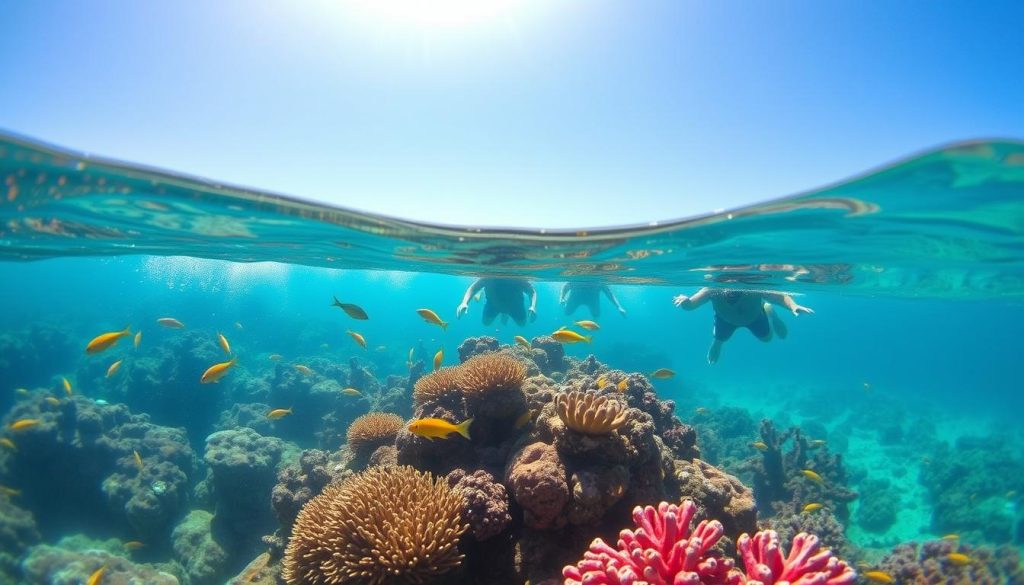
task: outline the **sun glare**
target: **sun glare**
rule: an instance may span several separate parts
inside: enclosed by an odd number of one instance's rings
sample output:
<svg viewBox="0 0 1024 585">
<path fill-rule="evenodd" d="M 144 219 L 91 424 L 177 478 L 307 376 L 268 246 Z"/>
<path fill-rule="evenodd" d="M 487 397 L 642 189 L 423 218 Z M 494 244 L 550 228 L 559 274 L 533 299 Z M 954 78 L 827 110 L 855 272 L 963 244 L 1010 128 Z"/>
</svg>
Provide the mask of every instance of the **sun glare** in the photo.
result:
<svg viewBox="0 0 1024 585">
<path fill-rule="evenodd" d="M 372 19 L 400 26 L 425 30 L 449 31 L 482 27 L 493 24 L 509 17 L 520 10 L 525 0 L 352 0 L 347 4 Z"/>
</svg>

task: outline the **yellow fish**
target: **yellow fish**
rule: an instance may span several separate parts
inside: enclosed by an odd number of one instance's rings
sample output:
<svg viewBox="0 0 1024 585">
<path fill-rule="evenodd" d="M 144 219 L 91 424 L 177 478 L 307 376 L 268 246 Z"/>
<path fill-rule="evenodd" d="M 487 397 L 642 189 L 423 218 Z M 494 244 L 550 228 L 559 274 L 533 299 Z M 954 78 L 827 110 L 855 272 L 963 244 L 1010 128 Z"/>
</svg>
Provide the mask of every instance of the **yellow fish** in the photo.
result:
<svg viewBox="0 0 1024 585">
<path fill-rule="evenodd" d="M 21 491 L 16 489 L 5 486 L 0 485 L 0 493 L 8 497 L 13 497 L 21 495 Z"/>
<path fill-rule="evenodd" d="M 72 397 L 73 393 L 71 382 L 65 377 L 62 377 L 62 384 L 65 392 L 68 397 Z"/>
<path fill-rule="evenodd" d="M 818 503 L 809 503 L 803 507 L 802 512 L 807 513 L 816 511 L 822 508 L 824 504 Z"/>
<path fill-rule="evenodd" d="M 565 329 L 559 330 L 550 335 L 557 341 L 561 343 L 569 343 L 569 344 L 582 342 L 591 343 L 591 336 L 585 336 L 570 330 Z"/>
<path fill-rule="evenodd" d="M 823 478 L 816 472 L 809 469 L 805 469 L 800 472 L 805 476 L 805 477 L 817 483 L 823 483 Z"/>
<path fill-rule="evenodd" d="M 0 440 L 0 446 L 16 452 L 17 450 L 16 444 L 9 438 L 3 436 Z"/>
<path fill-rule="evenodd" d="M 86 581 L 86 585 L 100 585 L 107 568 L 106 565 L 104 565 L 91 574 Z"/>
<path fill-rule="evenodd" d="M 116 374 L 120 368 L 123 362 L 123 359 L 116 361 L 110 365 L 107 371 L 106 377 L 109 378 Z"/>
<path fill-rule="evenodd" d="M 139 348 L 142 338 L 142 332 L 140 331 L 135 334 L 134 339 L 134 348 L 137 349 Z"/>
<path fill-rule="evenodd" d="M 825 445 L 826 441 L 821 439 L 818 439 L 810 441 L 810 446 L 813 448 L 819 448 Z"/>
<path fill-rule="evenodd" d="M 524 337 L 520 335 L 514 337 L 515 343 L 528 349 L 531 349 L 532 347 L 531 343 Z"/>
<path fill-rule="evenodd" d="M 341 393 L 348 396 L 361 396 L 361 392 L 354 388 L 348 387 L 341 390 Z"/>
<path fill-rule="evenodd" d="M 282 359 L 282 356 L 279 354 L 272 354 L 268 356 L 268 359 L 272 361 L 278 361 Z"/>
<path fill-rule="evenodd" d="M 695 411 L 697 415 L 698 414 L 706 414 L 710 411 L 707 408 L 703 407 L 697 407 Z"/>
<path fill-rule="evenodd" d="M 177 329 L 181 329 L 185 328 L 185 325 L 177 319 L 169 317 L 165 317 L 157 319 L 157 323 L 165 327 Z"/>
<path fill-rule="evenodd" d="M 444 351 L 442 347 L 435 355 L 433 359 L 433 367 L 434 371 L 438 371 L 440 368 L 444 358 Z"/>
<path fill-rule="evenodd" d="M 616 389 L 621 393 L 625 393 L 628 388 L 628 383 L 627 379 L 621 379 L 616 386 Z"/>
<path fill-rule="evenodd" d="M 133 450 L 133 460 L 135 465 L 140 472 L 143 468 L 143 461 L 140 455 L 137 450 Z"/>
<path fill-rule="evenodd" d="M 231 355 L 231 350 L 230 345 L 226 337 L 222 333 L 218 332 L 217 335 L 219 344 L 222 349 L 226 354 Z"/>
<path fill-rule="evenodd" d="M 417 314 L 428 323 L 440 326 L 442 330 L 446 330 L 448 323 L 443 321 L 432 309 L 422 308 L 416 310 Z"/>
<path fill-rule="evenodd" d="M 359 344 L 359 345 L 365 349 L 367 347 L 367 343 L 364 337 L 360 334 L 356 332 L 350 330 L 346 332 Z"/>
<path fill-rule="evenodd" d="M 143 542 L 137 541 L 129 541 L 124 543 L 123 542 L 123 547 L 127 550 L 131 551 L 140 549 L 146 546 Z"/>
<path fill-rule="evenodd" d="M 953 552 L 946 555 L 946 557 L 949 561 L 958 566 L 964 566 L 969 564 L 973 562 L 973 559 L 966 554 L 957 552 Z"/>
<path fill-rule="evenodd" d="M 665 368 L 661 368 L 656 370 L 650 374 L 652 378 L 661 379 L 669 379 L 675 376 L 676 374 L 673 370 Z"/>
<path fill-rule="evenodd" d="M 234 321 L 234 325 L 237 329 L 242 330 L 244 329 L 243 325 L 240 322 L 236 321 L 235 323 Z"/>
<path fill-rule="evenodd" d="M 310 368 L 304 365 L 294 365 L 295 369 L 304 375 L 311 376 L 315 374 Z"/>
<path fill-rule="evenodd" d="M 601 375 L 596 381 L 596 384 L 598 389 L 602 389 L 609 383 L 605 376 Z"/>
<path fill-rule="evenodd" d="M 212 383 L 216 383 L 227 374 L 230 369 L 236 365 L 237 361 L 237 357 L 233 357 L 231 360 L 213 365 L 205 371 L 201 377 L 200 383 L 203 384 Z"/>
<path fill-rule="evenodd" d="M 362 308 L 357 305 L 349 303 L 343 303 L 334 296 L 332 306 L 336 306 L 340 308 L 350 317 L 357 320 L 366 320 L 369 318 L 367 313 Z"/>
<path fill-rule="evenodd" d="M 412 421 L 408 426 L 408 430 L 413 433 L 432 440 L 436 438 L 445 438 L 453 433 L 457 433 L 470 440 L 469 427 L 473 421 L 472 417 L 457 425 L 451 423 L 442 419 L 436 418 L 425 418 Z"/>
<path fill-rule="evenodd" d="M 531 420 L 533 416 L 533 412 L 529 410 L 526 410 L 515 419 L 514 426 L 515 429 L 520 429 L 527 425 Z"/>
<path fill-rule="evenodd" d="M 952 533 L 941 536 L 942 540 L 957 540 L 960 538 L 958 534 Z"/>
<path fill-rule="evenodd" d="M 102 352 L 108 349 L 117 343 L 121 338 L 131 334 L 130 328 L 126 327 L 124 330 L 113 332 L 104 333 L 96 337 L 89 342 L 85 350 L 86 354 L 94 354 Z"/>
<path fill-rule="evenodd" d="M 30 393 L 28 389 L 24 388 L 19 388 L 15 389 L 15 391 L 18 395 L 26 396 Z"/>
<path fill-rule="evenodd" d="M 25 430 L 37 426 L 42 422 L 38 419 L 20 419 L 13 422 L 8 426 L 10 430 L 15 432 Z"/>
<path fill-rule="evenodd" d="M 277 420 L 289 415 L 292 414 L 292 406 L 287 409 L 282 409 L 280 408 L 271 410 L 265 417 L 271 420 Z"/>
<path fill-rule="evenodd" d="M 55 397 L 51 396 L 47 396 L 45 399 L 46 402 L 52 406 L 59 406 L 60 404 L 60 400 Z"/>
<path fill-rule="evenodd" d="M 763 452 L 768 450 L 768 445 L 762 441 L 756 441 L 751 443 L 751 446 L 758 450 Z"/>
<path fill-rule="evenodd" d="M 863 576 L 871 582 L 885 584 L 891 584 L 895 583 L 894 577 L 887 572 L 875 570 L 876 571 L 870 571 L 863 573 Z"/>
<path fill-rule="evenodd" d="M 595 321 L 589 320 L 581 320 L 574 323 L 580 327 L 589 331 L 592 331 L 600 329 L 600 326 Z"/>
</svg>

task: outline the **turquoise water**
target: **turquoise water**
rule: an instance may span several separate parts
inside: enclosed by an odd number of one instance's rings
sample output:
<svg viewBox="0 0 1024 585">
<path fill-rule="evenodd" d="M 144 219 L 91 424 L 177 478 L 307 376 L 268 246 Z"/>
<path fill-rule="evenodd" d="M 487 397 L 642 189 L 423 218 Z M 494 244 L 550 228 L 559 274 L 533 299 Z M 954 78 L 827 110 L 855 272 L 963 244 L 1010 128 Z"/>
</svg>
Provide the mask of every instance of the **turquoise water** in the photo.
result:
<svg viewBox="0 0 1024 585">
<path fill-rule="evenodd" d="M 534 342 L 565 325 L 592 336 L 592 342 L 563 345 L 570 365 L 547 373 L 557 387 L 618 370 L 647 375 L 659 399 L 675 401 L 675 416 L 695 428 L 702 458 L 753 487 L 761 418 L 827 442 L 822 449 L 842 456 L 842 487 L 860 495 L 829 507 L 839 530 L 828 544 L 865 570 L 880 569 L 890 548 L 956 534 L 976 566 L 942 566 L 950 573 L 978 570 L 991 547 L 1024 545 L 1024 475 L 1020 333 L 1024 319 L 1024 142 L 974 142 L 934 150 L 803 195 L 696 218 L 631 227 L 548 231 L 439 226 L 374 216 L 67 152 L 13 136 L 0 141 L 0 373 L 0 408 L 5 426 L 24 418 L 43 419 L 39 427 L 4 433 L 17 447 L 0 449 L 0 484 L 17 491 L 1 498 L 12 527 L 0 532 L 2 582 L 78 583 L 100 563 L 122 572 L 164 571 L 183 583 L 223 583 L 269 547 L 260 537 L 274 533 L 288 540 L 271 502 L 278 476 L 306 448 L 338 453 L 351 420 L 374 409 L 415 417 L 410 388 L 442 349 L 444 365 L 457 365 L 464 340 L 490 335 L 511 350 L 518 335 Z M 790 335 L 764 343 L 738 329 L 714 366 L 706 360 L 714 323 L 711 304 L 683 312 L 671 300 L 705 287 L 787 292 L 815 313 L 795 316 L 776 308 Z M 449 582 L 542 582 L 557 577 L 558 559 L 518 569 L 504 581 L 480 568 L 507 558 L 499 551 L 536 538 L 513 496 L 507 498 L 512 524 L 488 546 L 463 540 L 466 563 Z M 471 301 L 465 317 L 455 318 L 462 295 L 477 276 L 526 277 L 537 291 L 537 321 L 481 323 L 486 298 Z M 598 331 L 583 331 L 574 321 L 592 318 L 585 307 L 568 316 L 557 300 L 566 281 L 607 283 L 627 312 L 623 317 L 603 298 Z M 651 503 L 630 490 L 599 522 L 548 529 L 577 558 L 591 538 L 623 529 L 625 503 Z M 235 478 L 210 453 L 225 449 L 211 433 L 248 427 L 263 438 L 239 437 L 235 455 L 260 454 Z M 216 333 L 223 333 L 238 361 L 219 384 L 199 384 L 204 369 L 226 359 Z M 84 353 L 91 338 L 126 327 L 143 334 L 137 349 L 129 336 L 99 355 Z M 333 296 L 364 308 L 370 319 L 356 321 L 331 304 Z M 782 526 L 781 521 L 756 491 L 761 525 Z M 445 331 L 416 316 L 428 307 L 449 323 Z M 976 572 L 973 582 L 1021 582 L 1010 569 L 989 581 Z M 180 320 L 183 330 L 156 324 L 164 316 Z M 670 380 L 649 377 L 659 367 L 676 372 Z M 292 408 L 283 419 L 267 420 L 267 411 Z M 270 569 L 246 582 L 273 582 Z M 365 349 L 345 333 L 351 330 L 365 336 Z M 140 449 L 144 464 L 136 469 L 131 453 Z M 501 476 L 503 463 L 480 465 Z"/>
</svg>

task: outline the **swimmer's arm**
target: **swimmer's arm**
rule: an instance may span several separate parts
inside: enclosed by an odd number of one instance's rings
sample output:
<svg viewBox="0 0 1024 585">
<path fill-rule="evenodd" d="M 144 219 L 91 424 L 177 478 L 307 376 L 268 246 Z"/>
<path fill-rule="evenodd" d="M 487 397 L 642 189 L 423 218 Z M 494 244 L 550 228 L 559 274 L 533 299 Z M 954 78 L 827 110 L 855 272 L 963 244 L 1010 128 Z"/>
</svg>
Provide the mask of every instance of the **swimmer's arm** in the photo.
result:
<svg viewBox="0 0 1024 585">
<path fill-rule="evenodd" d="M 461 303 L 463 305 L 468 305 L 470 300 L 479 290 L 483 284 L 483 278 L 478 278 L 468 287 L 465 293 Z"/>
<path fill-rule="evenodd" d="M 711 289 L 704 287 L 692 296 L 679 295 L 674 298 L 674 304 L 678 307 L 687 310 L 692 310 L 706 303 L 711 298 Z"/>
<path fill-rule="evenodd" d="M 814 311 L 808 307 L 797 304 L 793 298 L 790 295 L 782 293 L 771 293 L 764 295 L 765 300 L 773 304 L 785 307 L 788 310 L 794 315 L 798 315 L 802 313 L 814 314 Z"/>
<path fill-rule="evenodd" d="M 616 308 L 621 314 L 625 315 L 626 311 L 625 310 L 620 303 L 617 298 L 608 286 L 603 286 L 602 289 L 603 292 L 609 300 Z"/>
<path fill-rule="evenodd" d="M 525 282 L 526 291 L 530 296 L 531 302 L 529 310 L 534 312 L 536 311 L 537 297 L 537 293 L 535 288 L 529 281 Z"/>
<path fill-rule="evenodd" d="M 568 291 L 569 287 L 569 283 L 564 283 L 561 288 L 559 295 L 559 303 L 564 305 L 567 301 Z"/>
</svg>

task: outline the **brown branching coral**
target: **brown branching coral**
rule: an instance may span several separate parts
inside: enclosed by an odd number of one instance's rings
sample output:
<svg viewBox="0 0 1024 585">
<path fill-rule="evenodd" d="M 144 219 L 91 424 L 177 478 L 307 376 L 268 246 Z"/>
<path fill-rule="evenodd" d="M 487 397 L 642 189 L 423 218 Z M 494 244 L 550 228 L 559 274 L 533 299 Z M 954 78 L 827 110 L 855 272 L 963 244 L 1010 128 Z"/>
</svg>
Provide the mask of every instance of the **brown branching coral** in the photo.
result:
<svg viewBox="0 0 1024 585">
<path fill-rule="evenodd" d="M 442 396 L 451 393 L 460 391 L 457 382 L 459 367 L 447 367 L 438 370 L 422 377 L 415 383 L 413 391 L 413 399 L 416 404 L 421 404 L 438 399 Z"/>
<path fill-rule="evenodd" d="M 463 496 L 443 479 L 436 479 L 409 466 L 373 468 L 346 481 L 330 485 L 303 508 L 297 519 L 284 557 L 282 576 L 289 585 L 335 585 L 339 584 L 378 585 L 389 583 L 421 584 L 458 566 L 463 558 L 457 547 L 460 537 L 467 527 L 462 521 Z"/>
<path fill-rule="evenodd" d="M 509 354 L 499 352 L 474 356 L 458 367 L 457 383 L 460 390 L 467 395 L 472 395 L 495 391 L 519 389 L 526 377 L 526 367 L 522 362 Z"/>
<path fill-rule="evenodd" d="M 560 394 L 555 397 L 555 409 L 562 422 L 571 430 L 590 435 L 600 435 L 609 434 L 624 424 L 627 419 L 627 411 L 624 404 L 608 397 L 591 393 L 574 391 Z"/>
<path fill-rule="evenodd" d="M 402 417 L 391 413 L 371 412 L 356 418 L 350 425 L 347 431 L 347 444 L 354 451 L 370 450 L 393 441 L 404 424 Z"/>
</svg>

